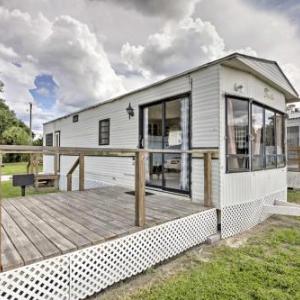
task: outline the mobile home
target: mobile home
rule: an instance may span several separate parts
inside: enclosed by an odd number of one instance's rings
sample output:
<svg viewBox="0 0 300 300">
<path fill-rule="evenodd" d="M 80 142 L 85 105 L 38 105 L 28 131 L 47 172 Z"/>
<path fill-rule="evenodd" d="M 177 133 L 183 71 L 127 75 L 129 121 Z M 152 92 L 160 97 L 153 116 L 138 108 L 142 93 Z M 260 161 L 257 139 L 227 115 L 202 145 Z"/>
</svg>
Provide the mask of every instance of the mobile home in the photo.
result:
<svg viewBox="0 0 300 300">
<path fill-rule="evenodd" d="M 288 179 L 288 187 L 295 189 L 300 189 L 300 151 L 299 153 L 300 145 L 300 112 L 299 108 L 296 108 L 294 104 L 288 107 L 287 133 L 288 157 L 288 166 L 287 164 L 288 172 L 287 171 Z"/>
<path fill-rule="evenodd" d="M 218 149 L 219 157 L 212 160 L 212 195 L 213 205 L 220 212 L 219 217 L 223 238 L 250 228 L 262 220 L 262 207 L 266 204 L 272 204 L 276 200 L 286 201 L 287 195 L 286 144 L 286 104 L 297 101 L 298 94 L 276 62 L 235 53 L 195 68 L 126 94 L 64 116 L 44 124 L 44 146 L 77 147 L 164 149 L 166 153 L 152 153 L 147 156 L 145 164 L 147 188 L 166 193 L 178 194 L 193 202 L 203 203 L 204 199 L 203 161 L 186 153 L 171 153 L 175 149 L 185 150 L 196 149 Z M 85 162 L 85 187 L 90 188 L 112 185 L 134 187 L 134 162 L 132 157 L 86 157 Z M 60 190 L 66 190 L 66 176 L 76 157 L 65 156 L 61 155 L 59 160 Z M 52 157 L 44 157 L 44 172 L 52 172 L 53 164 Z M 73 188 L 78 188 L 78 181 L 74 175 Z"/>
</svg>

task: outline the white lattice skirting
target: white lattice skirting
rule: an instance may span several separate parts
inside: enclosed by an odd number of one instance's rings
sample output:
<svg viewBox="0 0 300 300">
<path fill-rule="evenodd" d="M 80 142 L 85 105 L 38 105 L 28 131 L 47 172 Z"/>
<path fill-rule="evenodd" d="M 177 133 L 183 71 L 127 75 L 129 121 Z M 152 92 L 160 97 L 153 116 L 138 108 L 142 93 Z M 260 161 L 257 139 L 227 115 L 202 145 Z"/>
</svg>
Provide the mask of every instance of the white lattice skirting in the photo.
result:
<svg viewBox="0 0 300 300">
<path fill-rule="evenodd" d="M 269 216 L 263 214 L 263 205 L 273 205 L 275 200 L 283 200 L 285 191 L 281 191 L 267 196 L 265 198 L 259 199 L 254 201 L 231 206 L 223 207 L 221 211 L 221 234 L 222 238 L 226 238 L 242 232 L 251 228 L 260 223 L 264 220 Z"/>
<path fill-rule="evenodd" d="M 10 271 L 5 272 L 0 274 L 0 300 L 23 300 L 32 299 L 51 300 L 83 299 L 119 281 L 135 275 L 160 262 L 178 254 L 192 247 L 205 241 L 207 237 L 217 232 L 217 214 L 216 209 L 210 209 L 190 216 L 165 223 L 130 235 L 81 250 Z"/>
</svg>

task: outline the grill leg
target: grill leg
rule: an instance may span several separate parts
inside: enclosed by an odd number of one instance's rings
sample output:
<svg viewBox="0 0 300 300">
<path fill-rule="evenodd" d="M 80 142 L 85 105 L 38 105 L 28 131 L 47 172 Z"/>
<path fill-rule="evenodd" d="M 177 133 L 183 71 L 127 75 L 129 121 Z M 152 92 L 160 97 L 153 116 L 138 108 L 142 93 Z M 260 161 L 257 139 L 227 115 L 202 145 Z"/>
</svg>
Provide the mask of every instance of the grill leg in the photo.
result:
<svg viewBox="0 0 300 300">
<path fill-rule="evenodd" d="M 21 186 L 21 194 L 23 198 L 25 195 L 25 191 L 26 187 L 25 186 Z"/>
</svg>

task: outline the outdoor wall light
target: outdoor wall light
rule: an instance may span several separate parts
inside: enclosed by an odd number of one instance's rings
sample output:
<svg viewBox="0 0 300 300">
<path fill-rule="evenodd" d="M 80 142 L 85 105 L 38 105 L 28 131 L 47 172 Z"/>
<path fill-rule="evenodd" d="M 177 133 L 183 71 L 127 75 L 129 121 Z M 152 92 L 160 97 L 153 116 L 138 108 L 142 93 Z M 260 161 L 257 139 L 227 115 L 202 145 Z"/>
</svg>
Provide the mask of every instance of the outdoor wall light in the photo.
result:
<svg viewBox="0 0 300 300">
<path fill-rule="evenodd" d="M 134 116 L 134 110 L 131 105 L 131 103 L 129 103 L 128 107 L 126 109 L 127 113 L 129 117 L 129 119 Z"/>
<path fill-rule="evenodd" d="M 244 84 L 239 84 L 235 83 L 234 86 L 234 91 L 238 92 L 243 93 L 244 86 L 242 85 Z"/>
</svg>

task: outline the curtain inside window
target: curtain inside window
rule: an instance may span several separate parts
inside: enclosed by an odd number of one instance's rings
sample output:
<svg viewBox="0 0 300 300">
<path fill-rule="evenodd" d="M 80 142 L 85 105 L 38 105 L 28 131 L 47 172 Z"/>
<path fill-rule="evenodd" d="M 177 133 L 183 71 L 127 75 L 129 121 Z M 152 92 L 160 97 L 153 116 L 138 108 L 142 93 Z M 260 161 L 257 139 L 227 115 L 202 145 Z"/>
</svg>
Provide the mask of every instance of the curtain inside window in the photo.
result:
<svg viewBox="0 0 300 300">
<path fill-rule="evenodd" d="M 272 111 L 265 109 L 265 134 L 266 132 L 265 143 L 266 163 L 266 167 L 276 167 L 276 147 L 275 126 L 275 113 Z"/>
<path fill-rule="evenodd" d="M 236 170 L 245 169 L 249 168 L 248 157 L 249 152 L 248 139 L 249 122 L 248 115 L 248 102 L 243 100 L 232 98 L 228 98 L 227 107 L 227 151 L 228 155 L 227 160 L 227 165 L 229 170 Z"/>
<path fill-rule="evenodd" d="M 284 164 L 284 156 L 285 152 L 284 145 L 284 118 L 283 114 L 276 113 L 276 138 L 277 162 L 277 166 L 283 166 Z"/>
<path fill-rule="evenodd" d="M 262 169 L 264 166 L 264 151 L 263 142 L 264 136 L 263 132 L 264 124 L 264 111 L 263 107 L 256 105 L 252 105 L 252 128 L 251 132 L 252 136 L 252 168 L 256 170 L 257 169 Z"/>
</svg>

